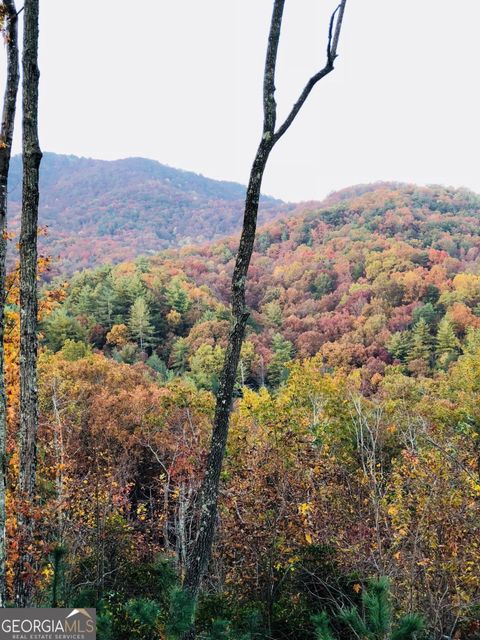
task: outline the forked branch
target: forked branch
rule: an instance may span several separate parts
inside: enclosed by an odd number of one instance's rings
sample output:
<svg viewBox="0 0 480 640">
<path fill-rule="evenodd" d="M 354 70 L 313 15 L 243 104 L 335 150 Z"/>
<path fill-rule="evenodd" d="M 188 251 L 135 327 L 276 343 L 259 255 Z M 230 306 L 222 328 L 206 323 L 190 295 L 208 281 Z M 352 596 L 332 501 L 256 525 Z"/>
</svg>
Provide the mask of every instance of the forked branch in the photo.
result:
<svg viewBox="0 0 480 640">
<path fill-rule="evenodd" d="M 320 80 L 333 71 L 334 67 L 334 63 L 337 56 L 338 45 L 342 27 L 345 8 L 347 0 L 342 0 L 330 17 L 327 49 L 327 58 L 325 66 L 310 78 L 285 120 L 275 133 L 274 138 L 275 143 L 284 135 L 295 119 L 308 97 L 314 87 Z"/>
</svg>

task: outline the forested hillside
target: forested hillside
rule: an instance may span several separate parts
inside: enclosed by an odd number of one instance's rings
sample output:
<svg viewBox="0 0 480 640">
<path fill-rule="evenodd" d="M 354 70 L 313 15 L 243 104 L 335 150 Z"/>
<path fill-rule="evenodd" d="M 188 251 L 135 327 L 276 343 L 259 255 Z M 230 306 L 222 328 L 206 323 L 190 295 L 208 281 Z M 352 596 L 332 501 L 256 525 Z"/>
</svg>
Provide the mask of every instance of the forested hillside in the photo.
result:
<svg viewBox="0 0 480 640">
<path fill-rule="evenodd" d="M 199 604 L 197 624 L 207 638 L 321 638 L 328 617 L 338 638 L 350 638 L 347 622 L 337 617 L 338 607 L 362 607 L 369 597 L 386 603 L 388 583 L 371 581 L 376 576 L 389 576 L 395 612 L 421 614 L 428 637 L 438 640 L 456 629 L 464 638 L 479 638 L 480 550 L 479 380 L 480 360 L 480 197 L 468 191 L 400 185 L 355 188 L 333 196 L 324 207 L 308 207 L 260 229 L 249 277 L 249 302 L 252 312 L 241 357 L 227 458 L 222 480 L 219 528 L 209 579 Z M 188 605 L 175 585 L 183 573 L 195 522 L 195 510 L 230 317 L 226 304 L 236 242 L 235 238 L 75 274 L 70 280 L 49 282 L 42 299 L 41 418 L 38 526 L 42 541 L 36 578 L 39 602 L 49 602 L 54 584 L 60 602 L 98 606 L 102 638 L 157 638 L 188 617 Z M 14 275 L 10 289 L 8 357 L 15 363 L 16 292 Z M 19 392 L 14 365 L 8 379 L 11 396 Z"/>
<path fill-rule="evenodd" d="M 103 161 L 49 153 L 45 153 L 41 165 L 41 195 L 39 223 L 48 232 L 40 237 L 39 250 L 55 259 L 51 268 L 69 273 L 81 268 L 132 259 L 141 254 L 151 254 L 165 248 L 210 240 L 231 234 L 241 227 L 245 188 L 239 184 L 212 180 L 191 172 L 178 170 L 147 159 L 135 158 L 113 161 Z M 9 226 L 10 231 L 18 234 L 22 177 L 21 156 L 16 156 L 12 160 L 9 178 L 9 196 L 12 220 Z M 290 208 L 271 198 L 263 198 L 260 217 L 264 223 Z"/>
<path fill-rule="evenodd" d="M 0 639 L 95 638 L 99 640 L 480 640 L 480 196 L 468 189 L 429 184 L 432 180 L 479 187 L 470 153 L 476 146 L 475 96 L 467 91 L 477 58 L 474 14 L 431 2 L 417 3 L 414 20 L 402 3 L 312 3 L 311 16 L 296 2 L 190 3 L 187 21 L 182 3 L 154 2 L 131 29 L 113 0 L 96 3 L 86 42 L 74 41 L 86 16 L 61 2 L 0 0 L 4 84 L 0 144 Z M 246 185 L 214 180 L 139 157 L 110 161 L 44 152 L 44 147 L 93 152 L 103 156 L 159 153 L 216 175 L 234 175 L 243 165 Z M 328 186 L 376 179 L 381 173 L 411 180 L 359 184 L 331 193 L 321 202 L 286 203 L 262 194 L 265 189 L 287 194 L 324 193 Z"/>
<path fill-rule="evenodd" d="M 255 386 L 266 382 L 275 386 L 284 374 L 273 364 L 295 357 L 309 357 L 320 353 L 326 367 L 360 368 L 366 388 L 371 386 L 387 365 L 399 360 L 413 373 L 425 373 L 447 364 L 459 354 L 468 329 L 480 326 L 479 240 L 475 233 L 480 221 L 480 198 L 471 192 L 409 186 L 356 187 L 360 195 L 342 200 L 342 193 L 332 197 L 333 205 L 297 211 L 295 216 L 270 224 L 259 231 L 249 276 L 248 298 L 252 311 L 248 336 L 255 358 L 249 365 L 248 375 Z M 131 361 L 142 359 L 142 352 L 159 358 L 167 369 L 188 368 L 188 358 L 199 359 L 199 351 L 220 364 L 228 327 L 227 303 L 236 242 L 235 238 L 198 248 L 192 247 L 129 263 L 76 274 L 67 286 L 65 302 L 51 317 L 45 327 L 47 346 L 57 351 L 67 336 L 122 359 L 122 350 L 115 349 L 115 336 L 124 336 L 124 356 Z M 179 354 L 186 360 L 180 365 Z"/>
</svg>

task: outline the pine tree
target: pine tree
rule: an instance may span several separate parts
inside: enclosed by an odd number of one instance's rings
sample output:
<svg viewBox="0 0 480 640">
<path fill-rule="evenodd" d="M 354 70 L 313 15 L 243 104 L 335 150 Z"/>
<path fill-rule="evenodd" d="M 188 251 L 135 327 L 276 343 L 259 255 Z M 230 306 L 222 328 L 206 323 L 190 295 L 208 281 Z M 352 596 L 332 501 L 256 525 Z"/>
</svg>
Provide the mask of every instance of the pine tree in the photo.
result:
<svg viewBox="0 0 480 640">
<path fill-rule="evenodd" d="M 168 640 L 179 640 L 190 628 L 195 609 L 195 601 L 188 592 L 180 588 L 176 588 L 172 590 L 170 598 L 170 605 L 169 618 L 167 624 L 167 636 Z"/>
<path fill-rule="evenodd" d="M 405 362 L 410 354 L 411 346 L 411 333 L 404 331 L 402 332 L 397 332 L 393 334 L 388 342 L 387 346 L 388 350 L 393 357 L 401 362 Z"/>
<path fill-rule="evenodd" d="M 138 298 L 145 297 L 146 289 L 144 284 L 137 273 L 135 275 L 118 277 L 113 279 L 114 294 L 115 304 L 113 321 L 118 324 L 125 322 L 129 313 L 130 308 Z"/>
<path fill-rule="evenodd" d="M 451 323 L 445 316 L 439 324 L 436 340 L 436 352 L 438 360 L 441 365 L 446 365 L 456 357 L 460 348 L 460 343 L 455 333 Z"/>
<path fill-rule="evenodd" d="M 191 303 L 187 293 L 182 286 L 182 281 L 178 278 L 174 278 L 166 291 L 167 302 L 170 307 L 181 314 L 186 313 L 190 307 Z"/>
<path fill-rule="evenodd" d="M 91 316 L 96 317 L 97 302 L 95 292 L 91 285 L 88 284 L 81 289 L 78 296 L 76 306 L 77 313 L 80 315 Z"/>
<path fill-rule="evenodd" d="M 285 339 L 278 333 L 272 337 L 272 347 L 274 355 L 268 366 L 267 371 L 268 381 L 271 386 L 277 386 L 288 378 L 288 372 L 285 365 L 291 360 L 293 353 L 293 348 L 292 343 Z"/>
<path fill-rule="evenodd" d="M 426 323 L 429 328 L 435 326 L 438 319 L 438 309 L 432 303 L 428 302 L 422 306 L 416 308 L 413 312 L 413 321 L 416 325 L 423 319 Z"/>
<path fill-rule="evenodd" d="M 138 297 L 133 304 L 130 310 L 128 326 L 132 336 L 138 343 L 141 349 L 151 344 L 154 332 L 154 328 L 150 322 L 150 316 L 149 309 L 144 297 Z"/>
<path fill-rule="evenodd" d="M 126 623 L 131 630 L 130 633 L 135 632 L 136 637 L 152 640 L 158 637 L 158 621 L 162 612 L 160 606 L 156 601 L 143 598 L 135 598 L 128 601 L 124 606 L 124 611 L 126 615 Z"/>
<path fill-rule="evenodd" d="M 416 614 L 407 614 L 394 623 L 394 618 L 389 591 L 390 587 L 388 578 L 384 577 L 371 581 L 362 594 L 362 604 L 361 608 L 354 607 L 344 610 L 336 618 L 351 630 L 355 637 L 366 638 L 373 640 L 415 640 L 424 628 L 424 623 L 421 617 Z M 324 612 L 312 618 L 315 629 L 317 640 L 335 640 L 330 627 L 327 614 Z"/>
<path fill-rule="evenodd" d="M 231 640 L 232 637 L 229 631 L 229 625 L 228 621 L 224 620 L 214 620 L 211 628 L 210 632 L 207 637 L 207 640 Z"/>
<path fill-rule="evenodd" d="M 150 367 L 155 371 L 160 374 L 163 379 L 167 379 L 168 374 L 168 370 L 166 365 L 164 361 L 159 357 L 157 353 L 154 353 L 147 359 L 146 364 Z"/>
<path fill-rule="evenodd" d="M 43 326 L 48 347 L 55 352 L 61 349 L 68 339 L 76 341 L 86 341 L 86 331 L 81 326 L 78 321 L 70 316 L 61 308 L 54 311 L 49 317 Z"/>
<path fill-rule="evenodd" d="M 463 347 L 463 352 L 473 355 L 477 353 L 480 349 L 480 330 L 473 327 L 468 327 L 467 329 L 464 346 Z"/>
<path fill-rule="evenodd" d="M 113 279 L 110 273 L 110 275 L 99 283 L 95 288 L 94 294 L 96 305 L 94 314 L 97 321 L 106 327 L 111 328 L 114 323 L 114 318 L 118 313 L 117 305 L 118 306 L 117 294 L 113 285 Z"/>
<path fill-rule="evenodd" d="M 270 324 L 276 327 L 280 327 L 283 320 L 283 316 L 281 307 L 277 300 L 273 300 L 263 305 L 262 312 L 265 316 Z"/>
<path fill-rule="evenodd" d="M 430 362 L 432 347 L 432 340 L 427 323 L 423 317 L 416 324 L 412 333 L 412 345 L 409 360 L 414 360 L 421 359 L 427 362 Z"/>
<path fill-rule="evenodd" d="M 58 607 L 59 593 L 61 585 L 63 570 L 62 562 L 66 553 L 66 548 L 60 545 L 53 550 L 53 565 L 52 588 L 52 594 L 51 607 L 55 608 Z"/>
<path fill-rule="evenodd" d="M 322 612 L 312 617 L 312 621 L 314 625 L 315 629 L 315 634 L 316 640 L 335 640 L 331 630 L 328 616 L 326 612 Z"/>
<path fill-rule="evenodd" d="M 185 372 L 187 365 L 188 356 L 189 352 L 189 347 L 187 342 L 185 338 L 178 338 L 173 345 L 171 355 L 171 367 L 179 373 L 181 374 Z"/>
</svg>

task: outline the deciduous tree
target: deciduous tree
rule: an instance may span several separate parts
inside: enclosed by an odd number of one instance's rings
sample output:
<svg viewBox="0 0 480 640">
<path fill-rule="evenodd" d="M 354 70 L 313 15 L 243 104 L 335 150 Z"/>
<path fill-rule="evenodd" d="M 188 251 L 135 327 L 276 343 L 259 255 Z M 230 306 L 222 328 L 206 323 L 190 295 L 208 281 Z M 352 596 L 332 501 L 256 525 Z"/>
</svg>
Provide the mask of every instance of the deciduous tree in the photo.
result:
<svg viewBox="0 0 480 640">
<path fill-rule="evenodd" d="M 285 0 L 275 0 L 269 33 L 263 85 L 263 102 L 264 120 L 262 137 L 255 156 L 247 189 L 243 226 L 232 279 L 231 298 L 233 319 L 217 396 L 212 438 L 199 504 L 199 519 L 196 539 L 190 553 L 183 587 L 193 600 L 197 598 L 202 578 L 210 558 L 217 514 L 219 483 L 229 428 L 229 420 L 238 364 L 247 320 L 249 316 L 245 300 L 246 280 L 255 241 L 258 208 L 263 175 L 270 154 L 273 148 L 290 127 L 316 84 L 333 71 L 344 14 L 346 0 L 341 1 L 330 20 L 325 64 L 321 70 L 310 78 L 293 107 L 282 124 L 277 127 L 277 109 L 275 97 L 275 78 L 277 58 Z M 184 635 L 184 638 L 195 638 L 194 627 Z"/>
<path fill-rule="evenodd" d="M 20 305 L 21 309 L 20 332 L 20 458 L 19 489 L 23 503 L 18 515 L 19 533 L 19 559 L 17 564 L 15 580 L 15 601 L 18 606 L 27 607 L 32 601 L 33 582 L 31 575 L 33 532 L 34 525 L 33 512 L 33 503 L 35 499 L 36 469 L 36 444 L 38 424 L 37 353 L 37 319 L 38 305 L 37 282 L 37 235 L 39 192 L 39 169 L 42 156 L 38 138 L 38 96 L 39 74 L 38 64 L 39 0 L 25 0 L 24 9 L 23 63 L 23 132 L 22 136 L 23 170 L 22 208 L 20 245 Z"/>
<path fill-rule="evenodd" d="M 2 121 L 0 135 L 0 607 L 4 607 L 6 599 L 5 586 L 5 566 L 6 556 L 5 529 L 6 519 L 5 502 L 6 480 L 6 448 L 7 428 L 5 382 L 4 369 L 4 311 L 6 292 L 5 288 L 6 274 L 7 224 L 7 187 L 12 144 L 19 78 L 17 22 L 17 13 L 14 0 L 4 0 L 0 7 L 0 18 L 7 49 L 7 79 L 4 96 Z"/>
</svg>

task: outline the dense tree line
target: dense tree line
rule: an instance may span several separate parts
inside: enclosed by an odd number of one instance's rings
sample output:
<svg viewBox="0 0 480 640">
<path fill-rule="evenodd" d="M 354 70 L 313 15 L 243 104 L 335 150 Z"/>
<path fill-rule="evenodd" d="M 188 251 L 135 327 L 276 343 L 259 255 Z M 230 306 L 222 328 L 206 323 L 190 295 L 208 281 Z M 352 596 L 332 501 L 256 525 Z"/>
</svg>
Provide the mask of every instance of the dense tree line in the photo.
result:
<svg viewBox="0 0 480 640">
<path fill-rule="evenodd" d="M 480 484 L 478 446 L 478 369 L 480 365 L 480 336 L 473 328 L 457 360 L 427 375 L 408 372 L 400 362 L 388 366 L 367 391 L 357 370 L 326 370 L 321 355 L 289 364 L 289 378 L 276 389 L 243 387 L 235 406 L 225 468 L 221 478 L 220 524 L 209 575 L 198 609 L 199 632 L 225 638 L 315 638 L 317 616 L 327 615 L 333 636 L 349 638 L 338 609 L 359 606 L 374 576 L 391 575 L 393 618 L 413 612 L 422 616 L 430 637 L 437 638 L 457 632 L 471 638 L 478 634 L 478 512 Z M 67 347 L 54 354 L 45 350 L 40 360 L 39 509 L 36 516 L 35 603 L 49 605 L 54 595 L 59 605 L 97 605 L 102 623 L 101 638 L 149 638 L 165 632 L 176 638 L 172 623 L 188 619 L 188 602 L 182 599 L 179 583 L 194 536 L 195 507 L 214 406 L 214 395 L 187 376 L 176 376 L 165 383 L 148 363 L 122 364 L 100 353 L 72 354 Z M 16 556 L 15 539 L 10 536 L 8 576 Z M 15 515 L 10 502 L 7 530 L 15 528 Z M 48 316 L 56 300 L 44 300 L 42 314 Z M 17 458 L 11 456 L 9 475 L 15 477 Z M 14 454 L 15 440 L 9 439 L 9 452 Z"/>
<path fill-rule="evenodd" d="M 379 187 L 340 205 L 306 212 L 261 229 L 254 251 L 247 294 L 251 312 L 239 373 L 242 383 L 255 389 L 264 384 L 275 389 L 288 375 L 287 363 L 294 358 L 321 355 L 326 366 L 359 370 L 366 393 L 375 389 L 376 380 L 389 365 L 396 363 L 410 376 L 428 375 L 445 368 L 463 352 L 470 331 L 480 326 L 480 280 L 477 274 L 480 245 L 472 230 L 480 213 L 479 198 L 468 192 L 404 187 L 397 189 Z M 43 344 L 51 350 L 98 350 L 122 363 L 147 362 L 166 380 L 181 373 L 203 388 L 215 390 L 228 332 L 228 280 L 232 270 L 234 240 L 199 249 L 186 248 L 180 256 L 169 252 L 150 259 L 78 273 L 67 284 L 56 280 L 49 289 L 63 291 L 64 300 L 43 324 Z M 402 222 L 392 235 L 385 229 L 383 220 L 394 217 Z M 347 224 L 337 221 L 341 212 L 350 211 Z M 432 224 L 440 220 L 432 237 Z M 372 222 L 380 215 L 381 227 Z"/>
</svg>

